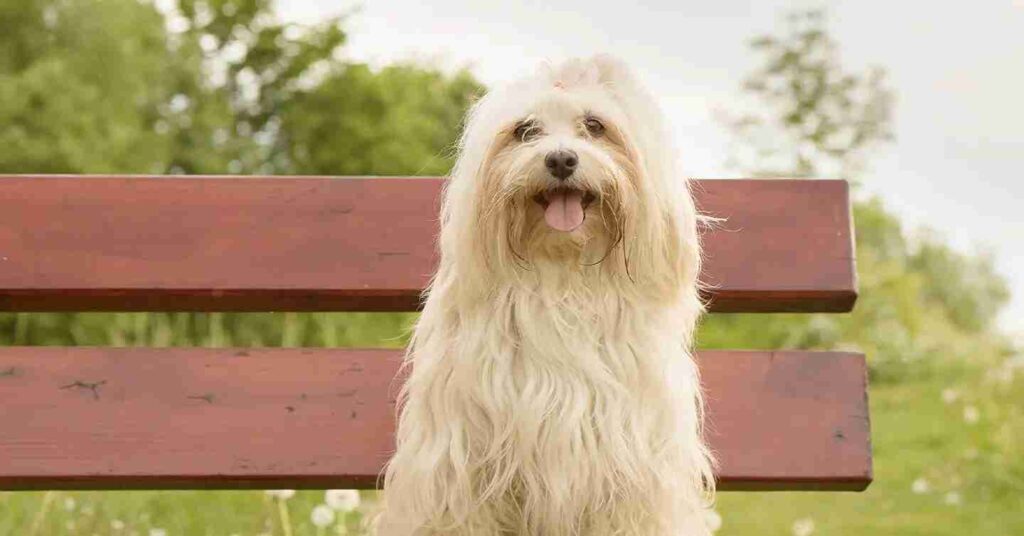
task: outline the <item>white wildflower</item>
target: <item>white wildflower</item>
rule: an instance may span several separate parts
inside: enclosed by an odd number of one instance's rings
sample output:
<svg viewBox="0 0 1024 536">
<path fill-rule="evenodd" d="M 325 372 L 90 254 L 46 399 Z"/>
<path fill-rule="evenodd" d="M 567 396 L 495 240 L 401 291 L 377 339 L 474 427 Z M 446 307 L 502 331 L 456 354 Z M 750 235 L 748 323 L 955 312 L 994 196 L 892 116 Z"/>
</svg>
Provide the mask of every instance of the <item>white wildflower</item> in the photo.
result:
<svg viewBox="0 0 1024 536">
<path fill-rule="evenodd" d="M 76 500 L 72 497 L 66 497 L 63 502 L 64 507 L 66 511 L 73 511 L 76 506 Z"/>
<path fill-rule="evenodd" d="M 178 94 L 173 96 L 169 104 L 170 111 L 173 113 L 179 113 L 183 112 L 189 108 L 191 101 L 187 95 L 183 94 Z"/>
<path fill-rule="evenodd" d="M 980 413 L 977 407 L 971 405 L 964 407 L 963 417 L 965 422 L 971 424 L 977 423 L 980 417 Z"/>
<path fill-rule="evenodd" d="M 282 489 L 278 490 L 265 490 L 266 495 L 272 498 L 280 500 L 287 500 L 291 498 L 296 494 L 295 490 L 289 489 Z"/>
<path fill-rule="evenodd" d="M 311 515 L 311 520 L 314 526 L 320 528 L 324 528 L 331 525 L 334 522 L 335 514 L 333 509 L 325 504 L 320 504 L 313 508 Z"/>
<path fill-rule="evenodd" d="M 922 494 L 930 492 L 930 483 L 924 478 L 922 477 L 917 479 L 912 483 L 911 490 L 916 494 Z"/>
<path fill-rule="evenodd" d="M 959 391 L 955 389 L 951 388 L 947 388 L 942 391 L 942 397 L 943 401 L 947 404 L 951 404 L 955 402 L 959 399 L 960 395 Z"/>
<path fill-rule="evenodd" d="M 149 530 L 149 536 L 167 536 L 167 533 L 168 534 L 166 530 L 162 528 L 153 528 Z"/>
<path fill-rule="evenodd" d="M 122 520 L 118 519 L 113 519 L 110 523 L 112 530 L 117 531 L 123 531 L 126 525 Z"/>
<path fill-rule="evenodd" d="M 325 491 L 325 503 L 334 510 L 345 512 L 351 511 L 357 508 L 360 504 L 360 493 L 356 490 L 349 490 L 334 489 Z"/>
<path fill-rule="evenodd" d="M 952 506 L 956 506 L 961 504 L 962 498 L 959 492 L 954 491 L 950 491 L 945 495 L 944 500 L 945 504 Z"/>
<path fill-rule="evenodd" d="M 705 510 L 705 517 L 707 526 L 711 532 L 717 532 L 721 528 L 722 524 L 722 517 L 716 510 L 712 509 Z"/>
<path fill-rule="evenodd" d="M 813 519 L 809 518 L 803 518 L 794 522 L 792 529 L 793 536 L 809 536 L 814 533 L 815 525 Z"/>
</svg>

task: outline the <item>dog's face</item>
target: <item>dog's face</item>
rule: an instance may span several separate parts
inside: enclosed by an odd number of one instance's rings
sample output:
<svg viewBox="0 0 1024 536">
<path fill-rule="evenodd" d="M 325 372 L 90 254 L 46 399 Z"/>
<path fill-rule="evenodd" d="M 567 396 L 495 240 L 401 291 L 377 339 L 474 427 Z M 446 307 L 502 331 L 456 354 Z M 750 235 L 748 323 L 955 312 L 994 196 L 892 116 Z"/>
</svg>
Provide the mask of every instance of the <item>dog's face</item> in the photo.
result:
<svg viewBox="0 0 1024 536">
<path fill-rule="evenodd" d="M 557 257 L 571 258 L 583 262 L 599 262 L 622 240 L 627 210 L 633 205 L 641 174 L 636 152 L 621 112 L 598 85 L 570 88 L 553 85 L 546 91 L 540 92 L 494 133 L 490 154 L 480 178 L 483 182 L 479 191 L 481 206 L 506 227 L 508 247 L 522 260 Z"/>
<path fill-rule="evenodd" d="M 649 289 L 674 288 L 691 284 L 700 265 L 695 212 L 685 178 L 677 172 L 674 151 L 666 138 L 663 117 L 652 97 L 636 82 L 624 64 L 602 56 L 586 60 L 573 60 L 488 94 L 471 111 L 460 147 L 460 155 L 447 190 L 443 212 L 442 251 L 445 262 L 460 264 L 463 277 L 480 277 L 480 285 L 490 285 L 494 279 L 519 280 L 523 271 L 540 265 L 562 271 L 563 267 L 596 266 L 639 283 Z"/>
</svg>

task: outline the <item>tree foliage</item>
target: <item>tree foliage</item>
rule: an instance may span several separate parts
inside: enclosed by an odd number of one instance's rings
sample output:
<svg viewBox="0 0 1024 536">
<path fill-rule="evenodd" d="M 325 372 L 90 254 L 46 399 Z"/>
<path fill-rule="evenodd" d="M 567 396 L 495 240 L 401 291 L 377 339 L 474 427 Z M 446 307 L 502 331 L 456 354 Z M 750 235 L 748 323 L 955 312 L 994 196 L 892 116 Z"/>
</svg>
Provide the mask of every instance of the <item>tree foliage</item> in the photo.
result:
<svg viewBox="0 0 1024 536">
<path fill-rule="evenodd" d="M 876 67 L 864 73 L 850 73 L 842 70 L 838 57 L 838 47 L 827 33 L 821 11 L 792 12 L 787 18 L 789 32 L 780 36 L 764 35 L 751 40 L 751 47 L 762 59 L 762 64 L 743 82 L 743 88 L 754 100 L 756 107 L 733 120 L 732 126 L 737 139 L 737 164 L 752 169 L 762 175 L 817 176 L 856 177 L 872 150 L 892 138 L 891 116 L 894 100 L 892 91 L 886 86 L 886 71 Z"/>
<path fill-rule="evenodd" d="M 399 65 L 377 71 L 342 59 L 340 52 L 346 37 L 337 18 L 308 27 L 282 23 L 273 16 L 271 0 L 179 0 L 168 14 L 148 3 L 131 0 L 0 0 L 0 147 L 0 172 L 126 173 L 258 173 L 381 174 L 444 173 L 451 164 L 448 147 L 456 137 L 465 108 L 481 88 L 465 71 L 454 76 L 413 65 Z"/>
<path fill-rule="evenodd" d="M 1 0 L 0 9 L 0 170 L 10 172 L 108 172 L 132 170 L 150 173 L 166 151 L 168 137 L 154 129 L 161 105 L 169 100 L 166 65 L 176 60 L 165 46 L 161 16 L 151 8 L 134 2 Z"/>
</svg>

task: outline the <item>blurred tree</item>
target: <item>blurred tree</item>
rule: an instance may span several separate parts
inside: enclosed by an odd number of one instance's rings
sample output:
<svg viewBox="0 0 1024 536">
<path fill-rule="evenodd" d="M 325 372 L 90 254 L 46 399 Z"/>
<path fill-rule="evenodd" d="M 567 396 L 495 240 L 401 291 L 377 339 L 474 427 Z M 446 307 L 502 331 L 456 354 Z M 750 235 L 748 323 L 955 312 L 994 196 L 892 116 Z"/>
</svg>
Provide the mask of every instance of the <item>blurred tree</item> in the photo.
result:
<svg viewBox="0 0 1024 536">
<path fill-rule="evenodd" d="M 406 64 L 389 66 L 375 73 L 363 65 L 347 66 L 328 76 L 313 90 L 298 94 L 283 109 L 281 116 L 281 132 L 286 139 L 288 170 L 314 174 L 337 173 L 352 175 L 366 174 L 368 170 L 385 175 L 447 173 L 452 163 L 452 148 L 471 96 L 481 92 L 481 86 L 465 71 L 450 79 L 436 72 Z M 345 152 L 336 151 L 340 145 L 348 148 Z M 322 112 L 326 109 L 334 109 L 329 115 Z"/>
<path fill-rule="evenodd" d="M 871 357 L 874 374 L 893 379 L 906 372 L 905 365 L 927 357 L 970 358 L 988 350 L 1001 355 L 1008 343 L 995 333 L 995 318 L 1009 298 L 1008 285 L 995 273 L 988 257 L 975 258 L 955 251 L 934 235 L 924 234 L 908 239 L 897 217 L 886 210 L 879 198 L 858 195 L 853 207 L 860 297 L 853 315 L 718 315 L 709 317 L 698 340 L 708 347 L 815 348 L 858 348 Z M 729 121 L 738 142 L 733 162 L 755 176 L 824 176 L 838 172 L 856 184 L 857 174 L 863 171 L 871 151 L 891 139 L 891 111 L 894 100 L 882 70 L 874 67 L 866 73 L 850 73 L 839 63 L 835 43 L 827 33 L 822 11 L 806 11 L 789 14 L 787 34 L 780 36 L 761 36 L 751 43 L 764 62 L 744 84 L 743 88 L 756 104 L 756 110 Z"/>
<path fill-rule="evenodd" d="M 156 127 L 162 106 L 169 101 L 167 65 L 176 61 L 165 45 L 162 17 L 150 7 L 133 2 L 30 0 L 0 0 L 0 148 L 0 172 L 69 172 L 162 171 L 170 139 Z"/>
<path fill-rule="evenodd" d="M 309 27 L 282 23 L 274 17 L 271 0 L 180 0 L 165 14 L 144 0 L 0 0 L 0 145 L 0 172 L 130 173 L 258 173 L 381 174 L 445 173 L 451 164 L 450 145 L 456 139 L 464 111 L 481 87 L 466 71 L 450 75 L 414 65 L 393 66 L 378 71 L 343 60 L 339 52 L 346 38 L 337 17 Z"/>
<path fill-rule="evenodd" d="M 743 82 L 743 88 L 754 100 L 756 107 L 731 123 L 738 145 L 733 164 L 752 169 L 761 176 L 781 175 L 804 177 L 812 175 L 856 178 L 870 152 L 891 138 L 891 112 L 894 99 L 886 84 L 884 70 L 875 67 L 858 74 L 845 72 L 839 63 L 837 46 L 826 32 L 823 11 L 792 12 L 787 18 L 789 29 L 785 36 L 760 36 L 751 41 L 751 48 L 762 56 L 763 64 Z"/>
<path fill-rule="evenodd" d="M 177 11 L 169 14 L 170 22 L 180 32 L 172 36 L 179 52 L 198 59 L 190 64 L 199 68 L 181 78 L 179 100 L 189 104 L 181 118 L 172 170 L 188 173 L 208 172 L 211 168 L 240 172 L 352 175 L 387 174 L 446 173 L 452 162 L 448 149 L 457 137 L 462 115 L 481 87 L 466 71 L 451 76 L 415 65 L 395 65 L 375 72 L 367 66 L 343 61 L 339 52 L 346 39 L 337 17 L 309 27 L 279 23 L 273 16 L 270 0 L 179 0 Z"/>
</svg>

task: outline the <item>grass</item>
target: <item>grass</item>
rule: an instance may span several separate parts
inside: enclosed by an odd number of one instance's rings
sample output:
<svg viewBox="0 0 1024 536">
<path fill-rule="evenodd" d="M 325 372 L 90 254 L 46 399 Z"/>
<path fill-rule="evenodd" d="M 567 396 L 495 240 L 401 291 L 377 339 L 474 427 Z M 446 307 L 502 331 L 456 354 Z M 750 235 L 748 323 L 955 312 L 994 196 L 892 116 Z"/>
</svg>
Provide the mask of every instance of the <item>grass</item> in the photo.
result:
<svg viewBox="0 0 1024 536">
<path fill-rule="evenodd" d="M 719 536 L 754 536 L 953 535 L 1018 536 L 1024 531 L 1024 364 L 1021 357 L 1003 362 L 927 360 L 902 366 L 903 373 L 874 380 L 870 390 L 876 480 L 865 493 L 721 493 L 716 507 L 723 520 Z M 57 536 L 163 536 L 222 536 L 358 534 L 359 512 L 348 513 L 324 532 L 313 525 L 310 518 L 311 509 L 324 501 L 323 491 L 301 491 L 285 502 L 289 520 L 287 532 L 282 522 L 280 505 L 261 491 L 168 491 L 164 492 L 86 492 L 0 493 L 0 535 Z M 301 344 L 381 345 L 381 333 L 397 334 L 409 317 L 394 317 L 382 323 L 382 316 L 346 316 L 346 331 L 323 330 L 323 317 L 311 316 L 305 328 L 282 334 Z M 130 331 L 149 332 L 126 317 L 118 317 Z M 388 346 L 401 345 L 403 339 L 388 339 Z M 372 501 L 372 491 L 363 496 Z"/>
<path fill-rule="evenodd" d="M 0 534 L 49 536 L 70 535 L 130 535 L 148 536 L 152 534 L 212 536 L 284 534 L 277 502 L 261 491 L 141 491 L 137 492 L 52 492 L 6 493 L 0 495 Z M 319 534 L 309 518 L 312 508 L 323 501 L 323 491 L 300 491 L 285 503 L 289 516 L 291 533 L 296 536 Z M 351 534 L 357 534 L 359 513 L 351 513 L 334 526 L 330 534 L 338 534 L 337 527 L 344 524 L 351 528 Z M 48 502 L 49 506 L 39 520 L 40 510 Z"/>
</svg>

